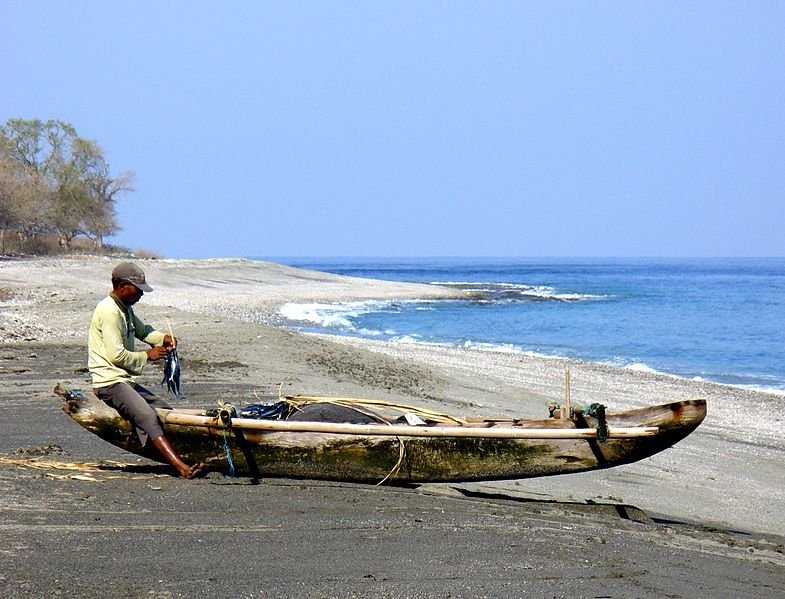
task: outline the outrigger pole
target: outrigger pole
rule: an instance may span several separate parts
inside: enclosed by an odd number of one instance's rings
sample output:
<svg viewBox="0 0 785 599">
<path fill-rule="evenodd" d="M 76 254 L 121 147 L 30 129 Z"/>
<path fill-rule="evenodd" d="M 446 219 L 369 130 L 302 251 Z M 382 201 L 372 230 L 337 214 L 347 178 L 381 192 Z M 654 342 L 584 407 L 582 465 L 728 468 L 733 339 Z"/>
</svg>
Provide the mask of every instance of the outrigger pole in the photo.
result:
<svg viewBox="0 0 785 599">
<path fill-rule="evenodd" d="M 528 428 L 506 427 L 462 427 L 359 424 L 232 418 L 224 419 L 217 417 L 188 414 L 173 410 L 157 410 L 162 421 L 167 424 L 204 427 L 222 429 L 234 429 L 271 432 L 316 433 L 327 433 L 351 435 L 395 436 L 408 437 L 446 437 L 512 439 L 596 439 L 597 430 L 589 428 Z M 659 431 L 659 427 L 620 427 L 608 429 L 608 438 L 629 438 L 655 436 Z"/>
</svg>

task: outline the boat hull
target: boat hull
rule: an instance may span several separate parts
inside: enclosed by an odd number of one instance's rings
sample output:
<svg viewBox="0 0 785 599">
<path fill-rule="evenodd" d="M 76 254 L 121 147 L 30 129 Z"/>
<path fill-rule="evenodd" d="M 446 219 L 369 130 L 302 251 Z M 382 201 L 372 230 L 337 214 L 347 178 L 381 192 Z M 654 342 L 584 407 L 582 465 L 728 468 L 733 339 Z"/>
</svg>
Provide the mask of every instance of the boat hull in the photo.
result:
<svg viewBox="0 0 785 599">
<path fill-rule="evenodd" d="M 706 412 L 705 400 L 690 400 L 607 415 L 608 427 L 659 427 L 655 435 L 626 438 L 592 439 L 424 437 L 339 434 L 318 432 L 263 431 L 223 425 L 217 420 L 214 426 L 166 423 L 166 412 L 162 412 L 165 434 L 179 454 L 189 463 L 203 462 L 209 470 L 238 475 L 375 483 L 385 479 L 391 483 L 458 482 L 515 479 L 572 473 L 605 468 L 638 461 L 668 448 L 691 433 L 704 419 Z M 161 461 L 156 452 L 141 446 L 131 425 L 89 392 L 65 395 L 64 411 L 83 427 L 116 446 L 133 453 Z M 490 421 L 485 425 L 490 431 L 498 428 L 533 429 L 577 429 L 597 426 L 593 418 L 580 420 Z"/>
</svg>

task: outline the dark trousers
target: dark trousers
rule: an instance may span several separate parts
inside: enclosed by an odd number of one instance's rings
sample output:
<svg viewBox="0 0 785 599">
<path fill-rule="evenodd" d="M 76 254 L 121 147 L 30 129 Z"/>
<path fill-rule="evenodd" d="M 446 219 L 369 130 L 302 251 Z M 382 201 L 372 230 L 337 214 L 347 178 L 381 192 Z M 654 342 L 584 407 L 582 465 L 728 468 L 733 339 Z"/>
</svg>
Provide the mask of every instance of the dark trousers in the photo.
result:
<svg viewBox="0 0 785 599">
<path fill-rule="evenodd" d="M 140 385 L 121 382 L 105 387 L 95 388 L 94 393 L 105 403 L 116 410 L 125 419 L 131 422 L 134 426 L 142 446 L 146 445 L 148 439 L 155 440 L 163 436 L 163 430 L 154 408 L 172 409 L 167 403 Z"/>
</svg>

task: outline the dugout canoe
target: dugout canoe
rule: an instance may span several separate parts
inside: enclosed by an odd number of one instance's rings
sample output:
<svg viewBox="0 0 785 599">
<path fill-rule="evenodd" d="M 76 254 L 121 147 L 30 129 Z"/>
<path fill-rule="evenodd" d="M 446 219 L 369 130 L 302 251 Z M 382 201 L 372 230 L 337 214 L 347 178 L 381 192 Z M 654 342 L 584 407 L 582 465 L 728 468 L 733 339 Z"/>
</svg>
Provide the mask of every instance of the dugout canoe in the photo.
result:
<svg viewBox="0 0 785 599">
<path fill-rule="evenodd" d="M 517 479 L 564 474 L 607 468 L 644 459 L 674 445 L 698 427 L 707 413 L 705 400 L 690 400 L 607 414 L 604 423 L 583 414 L 564 420 L 476 419 L 451 419 L 419 427 L 406 424 L 358 424 L 297 420 L 259 420 L 235 417 L 232 408 L 209 410 L 158 410 L 166 435 L 179 454 L 189 463 L 203 462 L 208 470 L 241 476 L 290 478 L 371 483 L 386 481 L 394 484 Z M 160 461 L 154 450 L 141 446 L 131 425 L 89 392 L 55 390 L 64 400 L 63 410 L 80 425 L 106 441 L 129 452 Z"/>
</svg>

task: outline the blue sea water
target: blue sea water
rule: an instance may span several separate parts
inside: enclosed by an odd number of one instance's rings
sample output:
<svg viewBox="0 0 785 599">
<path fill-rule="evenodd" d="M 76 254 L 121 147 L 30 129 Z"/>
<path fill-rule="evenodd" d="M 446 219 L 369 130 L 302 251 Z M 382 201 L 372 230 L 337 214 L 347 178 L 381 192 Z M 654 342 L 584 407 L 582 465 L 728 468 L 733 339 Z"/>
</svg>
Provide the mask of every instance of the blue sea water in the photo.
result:
<svg viewBox="0 0 785 599">
<path fill-rule="evenodd" d="M 411 259 L 331 259 L 273 258 L 277 262 L 303 268 L 344 275 L 386 280 L 445 284 L 472 291 L 472 299 L 456 301 L 363 302 L 337 305 L 288 305 L 283 313 L 299 329 L 402 341 L 425 342 L 573 358 L 734 385 L 785 392 L 785 259 Z"/>
</svg>

